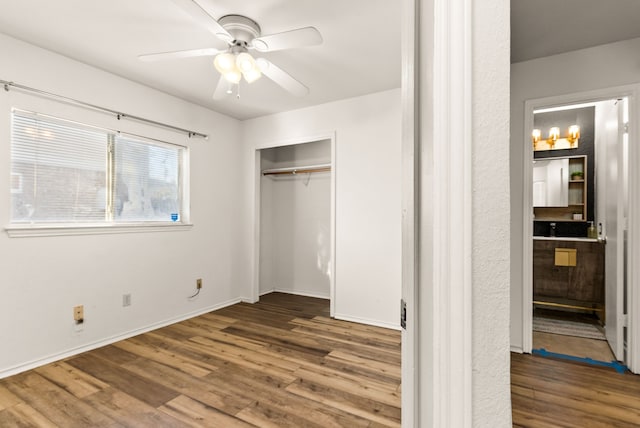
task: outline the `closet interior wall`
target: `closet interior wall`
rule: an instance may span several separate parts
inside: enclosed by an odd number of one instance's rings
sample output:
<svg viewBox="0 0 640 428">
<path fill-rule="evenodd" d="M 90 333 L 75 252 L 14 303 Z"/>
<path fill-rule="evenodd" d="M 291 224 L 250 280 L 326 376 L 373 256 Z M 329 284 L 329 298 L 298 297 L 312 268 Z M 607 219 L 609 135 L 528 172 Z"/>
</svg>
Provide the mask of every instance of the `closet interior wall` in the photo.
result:
<svg viewBox="0 0 640 428">
<path fill-rule="evenodd" d="M 330 298 L 331 222 L 331 171 L 296 174 L 262 175 L 260 181 L 261 190 L 260 227 L 260 295 L 275 291 L 325 298 Z M 298 167 L 331 163 L 331 140 L 325 140 L 307 143 L 260 150 L 261 170 L 281 168 Z"/>
</svg>

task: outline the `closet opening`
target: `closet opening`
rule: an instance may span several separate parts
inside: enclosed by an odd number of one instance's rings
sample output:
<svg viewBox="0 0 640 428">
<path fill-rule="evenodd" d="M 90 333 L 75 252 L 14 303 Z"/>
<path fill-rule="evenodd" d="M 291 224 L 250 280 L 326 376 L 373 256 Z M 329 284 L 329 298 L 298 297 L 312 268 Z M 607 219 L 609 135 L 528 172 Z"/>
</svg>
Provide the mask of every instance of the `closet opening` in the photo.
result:
<svg viewBox="0 0 640 428">
<path fill-rule="evenodd" d="M 260 149 L 256 151 L 257 229 L 256 237 L 259 241 L 257 259 L 257 297 L 276 292 L 326 299 L 330 300 L 330 315 L 333 316 L 335 211 L 334 204 L 335 184 L 332 158 L 333 148 L 333 138 L 326 138 L 312 141 Z"/>
</svg>

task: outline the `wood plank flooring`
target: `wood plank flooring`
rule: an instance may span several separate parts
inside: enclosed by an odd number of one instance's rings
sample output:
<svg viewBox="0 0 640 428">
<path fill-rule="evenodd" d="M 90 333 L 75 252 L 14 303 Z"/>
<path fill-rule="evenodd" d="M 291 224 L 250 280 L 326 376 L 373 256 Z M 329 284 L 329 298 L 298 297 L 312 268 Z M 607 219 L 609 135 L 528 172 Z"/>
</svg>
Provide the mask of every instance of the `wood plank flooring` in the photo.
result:
<svg viewBox="0 0 640 428">
<path fill-rule="evenodd" d="M 334 320 L 328 318 L 328 303 L 324 300 L 274 293 L 264 296 L 259 304 L 239 304 L 29 371 L 0 381 L 0 427 L 370 427 L 400 427 L 400 332 Z M 511 374 L 513 418 L 515 427 L 640 427 L 640 376 L 619 374 L 611 370 L 529 355 L 512 354 Z"/>
<path fill-rule="evenodd" d="M 328 301 L 278 293 L 263 296 L 259 304 L 239 304 L 4 379 L 0 381 L 0 427 L 368 427 L 400 427 L 400 332 L 334 320 L 328 318 Z"/>
<path fill-rule="evenodd" d="M 640 427 L 640 376 L 628 373 L 620 374 L 611 369 L 530 355 L 512 354 L 511 361 L 511 391 L 513 415 L 513 426 L 518 427 L 573 427 L 577 428 L 594 427 Z"/>
</svg>

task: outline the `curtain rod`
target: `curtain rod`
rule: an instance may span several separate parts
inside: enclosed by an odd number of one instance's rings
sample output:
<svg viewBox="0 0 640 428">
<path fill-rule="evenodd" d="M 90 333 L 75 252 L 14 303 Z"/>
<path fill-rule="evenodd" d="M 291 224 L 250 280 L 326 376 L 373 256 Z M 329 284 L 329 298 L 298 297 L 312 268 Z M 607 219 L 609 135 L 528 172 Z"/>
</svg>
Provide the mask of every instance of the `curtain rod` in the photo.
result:
<svg viewBox="0 0 640 428">
<path fill-rule="evenodd" d="M 124 118 L 140 122 L 142 122 L 169 129 L 187 134 L 189 138 L 194 137 L 201 137 L 208 140 L 208 135 L 156 121 L 124 113 L 114 110 L 98 106 L 68 97 L 48 92 L 31 87 L 0 79 L 0 84 L 4 85 L 4 90 L 8 93 L 11 87 L 21 90 L 31 92 L 51 98 L 62 100 L 62 101 L 99 111 L 115 115 L 119 121 Z"/>
</svg>

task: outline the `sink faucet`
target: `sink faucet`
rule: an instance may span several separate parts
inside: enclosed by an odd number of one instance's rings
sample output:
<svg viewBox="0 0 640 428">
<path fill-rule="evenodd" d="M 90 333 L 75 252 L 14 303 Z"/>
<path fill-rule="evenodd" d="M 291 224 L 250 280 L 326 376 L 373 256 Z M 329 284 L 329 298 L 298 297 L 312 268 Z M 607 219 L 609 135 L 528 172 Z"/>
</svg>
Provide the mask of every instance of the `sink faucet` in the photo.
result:
<svg viewBox="0 0 640 428">
<path fill-rule="evenodd" d="M 551 224 L 550 222 L 550 235 L 551 237 L 555 237 L 556 235 L 556 223 L 552 222 Z"/>
</svg>

